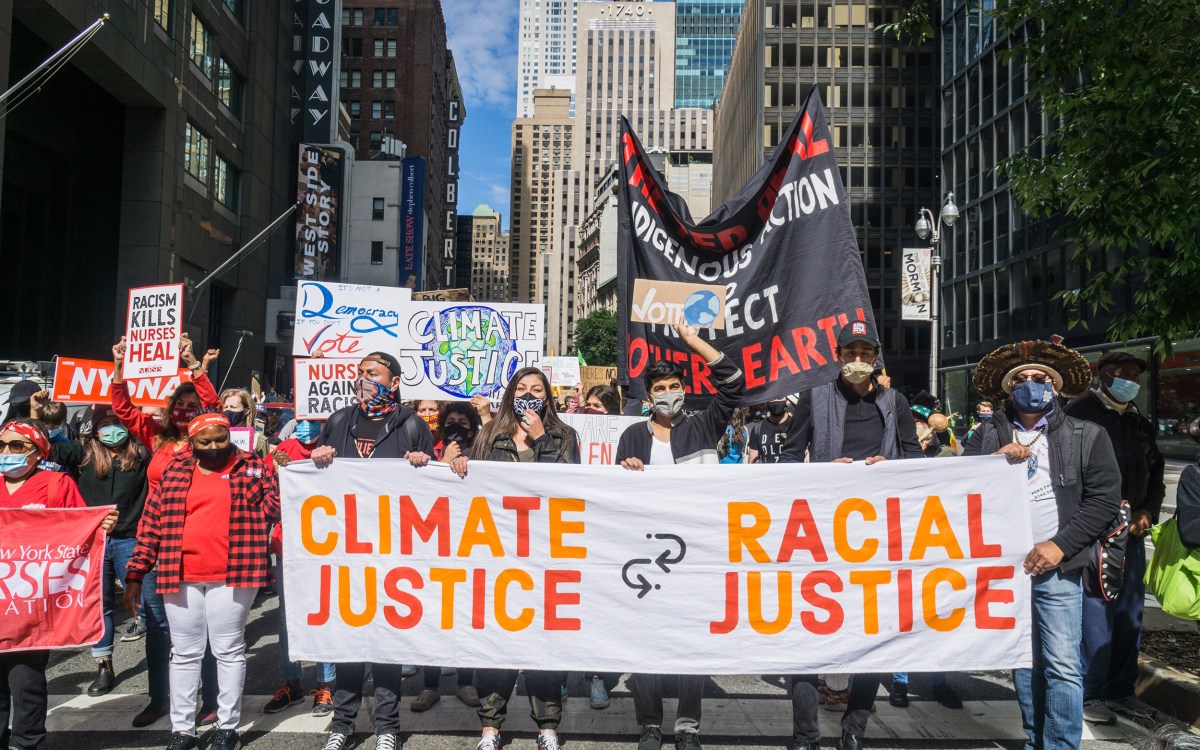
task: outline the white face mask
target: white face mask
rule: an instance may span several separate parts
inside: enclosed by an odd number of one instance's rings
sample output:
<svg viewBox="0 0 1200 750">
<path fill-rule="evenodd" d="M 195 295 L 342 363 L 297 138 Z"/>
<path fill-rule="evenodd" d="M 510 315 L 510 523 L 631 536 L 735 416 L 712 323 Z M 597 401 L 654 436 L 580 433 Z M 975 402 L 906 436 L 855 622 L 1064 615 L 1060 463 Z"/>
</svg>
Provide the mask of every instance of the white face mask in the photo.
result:
<svg viewBox="0 0 1200 750">
<path fill-rule="evenodd" d="M 849 362 L 842 365 L 842 375 L 850 384 L 859 384 L 867 380 L 871 375 L 874 369 L 872 363 L 860 362 Z"/>
</svg>

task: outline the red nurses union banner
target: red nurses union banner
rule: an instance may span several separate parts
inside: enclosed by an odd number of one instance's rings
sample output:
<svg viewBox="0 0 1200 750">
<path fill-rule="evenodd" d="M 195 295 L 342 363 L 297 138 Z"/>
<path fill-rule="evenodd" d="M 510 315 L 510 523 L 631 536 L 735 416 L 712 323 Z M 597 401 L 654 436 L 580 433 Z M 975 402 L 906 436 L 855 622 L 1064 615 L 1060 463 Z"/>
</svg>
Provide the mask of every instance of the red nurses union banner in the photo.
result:
<svg viewBox="0 0 1200 750">
<path fill-rule="evenodd" d="M 336 460 L 327 470 L 296 461 L 281 472 L 286 588 L 304 595 L 288 599 L 287 624 L 293 658 L 316 661 L 412 661 L 414 653 L 433 663 L 477 667 L 699 674 L 979 670 L 1030 666 L 1030 587 L 1021 564 L 1031 545 L 1025 472 L 997 456 L 942 462 L 934 473 L 920 460 L 860 464 L 653 467 L 639 473 L 613 467 L 471 462 L 465 481 L 438 464 L 415 470 L 402 460 Z"/>
<path fill-rule="evenodd" d="M 98 642 L 103 634 L 101 581 L 105 538 L 99 528 L 110 507 L 49 509 L 0 509 L 0 652 L 79 647 Z"/>
<path fill-rule="evenodd" d="M 833 380 L 839 370 L 833 353 L 838 330 L 852 319 L 873 320 L 866 281 L 850 217 L 849 204 L 834 155 L 821 101 L 815 86 L 771 158 L 729 202 L 695 224 L 681 198 L 667 191 L 627 121 L 622 119 L 618 249 L 619 337 L 625 352 L 618 360 L 621 382 L 628 382 L 634 397 L 643 397 L 642 372 L 656 359 L 680 361 L 688 373 L 690 404 L 716 393 L 704 362 L 681 343 L 668 326 L 632 322 L 633 304 L 651 308 L 653 301 L 633 299 L 636 279 L 725 286 L 724 311 L 712 291 L 696 292 L 681 303 L 683 319 L 706 328 L 703 335 L 740 366 L 746 377 L 745 403 L 758 403 Z M 715 326 L 717 314 L 723 314 L 724 329 Z"/>
</svg>

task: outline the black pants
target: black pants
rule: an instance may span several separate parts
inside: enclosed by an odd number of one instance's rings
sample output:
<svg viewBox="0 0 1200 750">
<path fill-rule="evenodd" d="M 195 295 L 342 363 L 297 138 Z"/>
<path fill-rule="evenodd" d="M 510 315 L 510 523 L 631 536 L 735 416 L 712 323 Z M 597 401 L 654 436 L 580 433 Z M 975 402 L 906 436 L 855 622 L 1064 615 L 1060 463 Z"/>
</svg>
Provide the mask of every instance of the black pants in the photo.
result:
<svg viewBox="0 0 1200 750">
<path fill-rule="evenodd" d="M 400 729 L 399 715 L 402 678 L 402 665 L 370 663 L 374 686 L 374 724 L 376 734 L 398 733 Z M 361 702 L 367 663 L 338 663 L 336 689 L 334 693 L 334 716 L 331 728 L 332 732 L 344 734 L 348 736 L 353 734 Z"/>
<path fill-rule="evenodd" d="M 439 686 L 441 673 L 441 667 L 431 666 L 425 666 L 423 669 L 423 676 L 424 688 L 436 690 Z M 474 669 L 456 669 L 456 685 L 460 687 L 471 685 L 474 677 Z"/>
<path fill-rule="evenodd" d="M 798 675 L 790 677 L 793 708 L 793 740 L 799 744 L 819 742 L 817 675 Z M 842 730 L 859 737 L 864 736 L 878 689 L 882 679 L 881 674 L 857 674 L 852 677 L 847 707 L 841 721 Z"/>
<path fill-rule="evenodd" d="M 48 702 L 47 684 L 45 674 L 49 657 L 49 651 L 26 651 L 0 654 L 0 746 L 7 748 L 11 745 L 18 750 L 36 750 L 44 741 L 46 734 L 45 726 Z M 8 728 L 11 713 L 12 731 Z"/>
<path fill-rule="evenodd" d="M 636 720 L 640 726 L 662 726 L 663 712 L 662 675 L 650 674 L 632 674 L 630 681 L 630 687 L 633 694 Z M 675 733 L 686 732 L 698 733 L 702 714 L 702 699 L 705 675 L 678 675 L 678 708 L 674 729 Z"/>
<path fill-rule="evenodd" d="M 528 692 L 532 718 L 540 729 L 556 730 L 561 720 L 562 708 L 561 689 L 567 674 L 561 671 L 538 671 L 524 670 L 525 687 Z M 515 686 L 518 670 L 498 669 L 477 669 L 476 674 L 476 687 L 482 702 L 477 711 L 482 727 L 500 729 L 507 715 L 507 708 Z"/>
</svg>

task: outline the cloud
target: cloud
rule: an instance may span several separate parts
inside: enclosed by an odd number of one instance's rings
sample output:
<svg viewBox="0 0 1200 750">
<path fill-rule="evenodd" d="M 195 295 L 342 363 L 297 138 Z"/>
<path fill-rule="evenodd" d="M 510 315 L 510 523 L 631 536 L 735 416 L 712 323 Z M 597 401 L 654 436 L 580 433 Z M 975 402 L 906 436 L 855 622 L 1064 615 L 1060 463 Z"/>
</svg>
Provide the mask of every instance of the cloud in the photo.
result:
<svg viewBox="0 0 1200 750">
<path fill-rule="evenodd" d="M 448 44 L 454 55 L 458 75 L 463 91 L 469 118 L 472 105 L 511 111 L 515 110 L 519 5 L 518 0 L 443 0 L 443 9 L 447 24 Z"/>
</svg>

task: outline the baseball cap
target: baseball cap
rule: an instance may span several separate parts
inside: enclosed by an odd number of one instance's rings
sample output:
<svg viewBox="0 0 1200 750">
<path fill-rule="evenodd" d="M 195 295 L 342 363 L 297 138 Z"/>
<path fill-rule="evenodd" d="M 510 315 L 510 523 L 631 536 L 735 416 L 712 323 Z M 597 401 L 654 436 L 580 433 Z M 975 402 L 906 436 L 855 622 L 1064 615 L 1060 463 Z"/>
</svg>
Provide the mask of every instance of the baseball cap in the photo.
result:
<svg viewBox="0 0 1200 750">
<path fill-rule="evenodd" d="M 26 379 L 18 382 L 13 385 L 4 403 L 9 404 L 19 404 L 29 402 L 32 395 L 43 389 L 43 386 L 36 381 L 31 379 Z"/>
<path fill-rule="evenodd" d="M 1112 351 L 1103 355 L 1097 363 L 1097 369 L 1102 369 L 1107 366 L 1111 365 L 1134 364 L 1144 373 L 1148 368 L 1146 360 L 1137 357 L 1127 352 L 1121 351 Z"/>
<path fill-rule="evenodd" d="M 402 377 L 402 373 L 400 365 L 397 359 L 383 352 L 373 352 L 363 357 L 361 361 L 374 361 L 381 364 L 387 368 L 393 377 Z"/>
<path fill-rule="evenodd" d="M 874 325 L 868 321 L 852 320 L 841 328 L 837 337 L 838 348 L 846 346 L 853 342 L 860 341 L 864 342 L 875 348 L 879 348 L 879 340 Z"/>
</svg>

